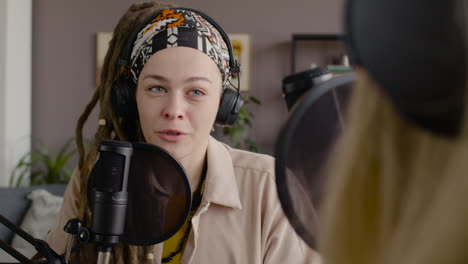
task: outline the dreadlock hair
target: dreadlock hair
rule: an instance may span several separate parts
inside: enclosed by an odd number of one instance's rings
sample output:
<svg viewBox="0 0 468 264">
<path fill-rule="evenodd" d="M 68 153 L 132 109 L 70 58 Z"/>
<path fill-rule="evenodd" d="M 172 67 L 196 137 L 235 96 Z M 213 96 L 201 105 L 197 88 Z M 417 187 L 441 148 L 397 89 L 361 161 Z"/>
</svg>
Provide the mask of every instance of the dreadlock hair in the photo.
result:
<svg viewBox="0 0 468 264">
<path fill-rule="evenodd" d="M 86 193 L 88 177 L 97 157 L 97 144 L 103 140 L 108 139 L 127 141 L 144 141 L 144 140 L 138 120 L 123 119 L 113 112 L 110 97 L 111 91 L 117 72 L 117 61 L 132 32 L 142 23 L 148 19 L 152 14 L 163 9 L 175 7 L 170 4 L 151 2 L 133 3 L 119 21 L 114 30 L 104 62 L 101 74 L 101 80 L 94 94 L 78 120 L 75 132 L 77 148 L 79 153 L 79 160 L 78 169 L 80 177 L 80 186 L 79 209 L 78 217 L 88 226 L 91 222 L 91 216 L 90 211 L 87 205 L 87 197 Z M 111 263 L 144 263 L 152 260 L 147 260 L 147 255 L 153 252 L 154 246 L 141 247 L 125 245 L 120 242 L 114 249 Z M 96 106 L 98 102 L 100 107 L 99 120 L 105 120 L 105 124 L 101 124 L 94 136 L 94 141 L 88 153 L 85 153 L 83 141 L 83 127 L 92 111 Z M 86 245 L 78 252 L 72 255 L 72 259 L 73 263 L 88 263 L 95 262 L 97 258 L 94 246 Z"/>
</svg>

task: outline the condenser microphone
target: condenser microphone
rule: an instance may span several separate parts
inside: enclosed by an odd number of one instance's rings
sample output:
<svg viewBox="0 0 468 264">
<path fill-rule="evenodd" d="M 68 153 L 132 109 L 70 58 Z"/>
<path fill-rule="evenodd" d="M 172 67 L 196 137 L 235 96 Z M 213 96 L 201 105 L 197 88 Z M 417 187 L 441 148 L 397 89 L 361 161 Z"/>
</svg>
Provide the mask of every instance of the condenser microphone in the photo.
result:
<svg viewBox="0 0 468 264">
<path fill-rule="evenodd" d="M 98 145 L 99 157 L 89 176 L 88 185 L 88 201 L 91 211 L 92 220 L 91 223 L 91 233 L 99 253 L 106 252 L 108 257 L 114 245 L 118 243 L 120 236 L 124 233 L 126 214 L 128 199 L 127 187 L 130 162 L 133 151 L 132 144 L 128 142 L 114 141 L 103 141 Z"/>
</svg>

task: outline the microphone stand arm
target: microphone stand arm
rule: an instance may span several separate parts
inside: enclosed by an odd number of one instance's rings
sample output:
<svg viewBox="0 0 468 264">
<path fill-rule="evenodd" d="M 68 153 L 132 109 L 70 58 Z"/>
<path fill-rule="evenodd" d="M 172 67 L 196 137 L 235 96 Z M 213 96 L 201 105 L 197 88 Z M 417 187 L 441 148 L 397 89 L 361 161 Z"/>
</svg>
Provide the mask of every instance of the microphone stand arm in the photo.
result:
<svg viewBox="0 0 468 264">
<path fill-rule="evenodd" d="M 18 260 L 21 263 L 29 264 L 33 264 L 34 262 L 26 257 L 16 250 L 3 241 L 1 239 L 0 241 L 0 248 L 4 250 L 6 252 L 11 256 Z"/>
<path fill-rule="evenodd" d="M 63 257 L 59 255 L 50 248 L 45 241 L 35 238 L 25 232 L 21 229 L 17 227 L 2 215 L 0 213 L 0 222 L 9 229 L 21 237 L 34 246 L 38 253 L 48 261 L 45 263 L 56 264 L 62 264 L 66 263 L 63 258 Z M 28 264 L 32 264 L 36 262 L 34 262 L 26 257 L 3 241 L 0 240 L 0 247 L 4 250 L 9 254 L 22 263 Z"/>
</svg>

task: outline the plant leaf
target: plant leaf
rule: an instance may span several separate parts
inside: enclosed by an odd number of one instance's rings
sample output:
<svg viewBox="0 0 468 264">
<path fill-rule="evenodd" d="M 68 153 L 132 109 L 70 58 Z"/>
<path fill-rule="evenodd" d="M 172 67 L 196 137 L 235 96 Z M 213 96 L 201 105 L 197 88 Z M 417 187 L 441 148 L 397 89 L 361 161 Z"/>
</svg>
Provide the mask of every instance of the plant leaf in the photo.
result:
<svg viewBox="0 0 468 264">
<path fill-rule="evenodd" d="M 250 96 L 249 99 L 249 101 L 254 103 L 258 105 L 261 105 L 261 101 L 257 98 L 253 96 Z"/>
<path fill-rule="evenodd" d="M 74 137 L 73 137 L 69 139 L 68 139 L 66 143 L 61 147 L 57 156 L 57 158 L 62 158 L 62 157 L 67 155 L 66 153 L 68 150 L 70 146 L 74 141 Z M 73 150 L 69 152 L 68 153 L 75 151 Z"/>
<path fill-rule="evenodd" d="M 24 168 L 19 175 L 16 183 L 16 187 L 17 187 L 21 186 L 21 182 L 22 183 L 25 176 L 31 172 L 27 169 L 29 168 Z"/>
<path fill-rule="evenodd" d="M 69 138 L 66 142 L 59 150 L 58 154 L 54 158 L 54 154 L 38 139 L 38 150 L 27 153 L 22 156 L 11 174 L 10 181 L 10 186 L 12 186 L 15 182 L 17 186 L 21 185 L 25 178 L 29 176 L 31 185 L 62 183 L 67 183 L 71 176 L 71 171 L 66 166 L 67 161 L 77 152 L 76 148 L 72 148 L 72 144 L 75 138 Z"/>
</svg>

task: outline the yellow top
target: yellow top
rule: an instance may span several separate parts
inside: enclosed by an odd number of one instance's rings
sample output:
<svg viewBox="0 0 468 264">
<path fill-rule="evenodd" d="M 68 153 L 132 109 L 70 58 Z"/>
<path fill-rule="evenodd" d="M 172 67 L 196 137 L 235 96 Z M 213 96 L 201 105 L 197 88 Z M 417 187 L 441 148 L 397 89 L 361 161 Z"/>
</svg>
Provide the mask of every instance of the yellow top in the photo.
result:
<svg viewBox="0 0 468 264">
<path fill-rule="evenodd" d="M 184 242 L 183 240 L 185 233 L 185 232 L 190 230 L 190 221 L 191 217 L 188 217 L 182 227 L 170 238 L 166 241 L 164 242 L 162 258 L 166 258 L 174 252 L 177 252 L 179 248 L 180 243 L 184 243 L 182 246 L 182 250 L 170 260 L 167 262 L 163 262 L 166 263 L 177 263 L 177 264 L 181 263 L 181 261 L 184 249 L 187 242 L 186 238 Z"/>
<path fill-rule="evenodd" d="M 174 235 L 164 242 L 163 248 L 162 259 L 162 263 L 181 263 L 182 258 L 188 239 L 191 229 L 191 220 L 194 214 L 198 208 L 200 204 L 204 191 L 206 174 L 207 167 L 206 163 L 202 172 L 202 177 L 195 192 L 196 193 L 192 193 L 192 207 L 190 212 L 187 218 L 182 226 Z"/>
</svg>

